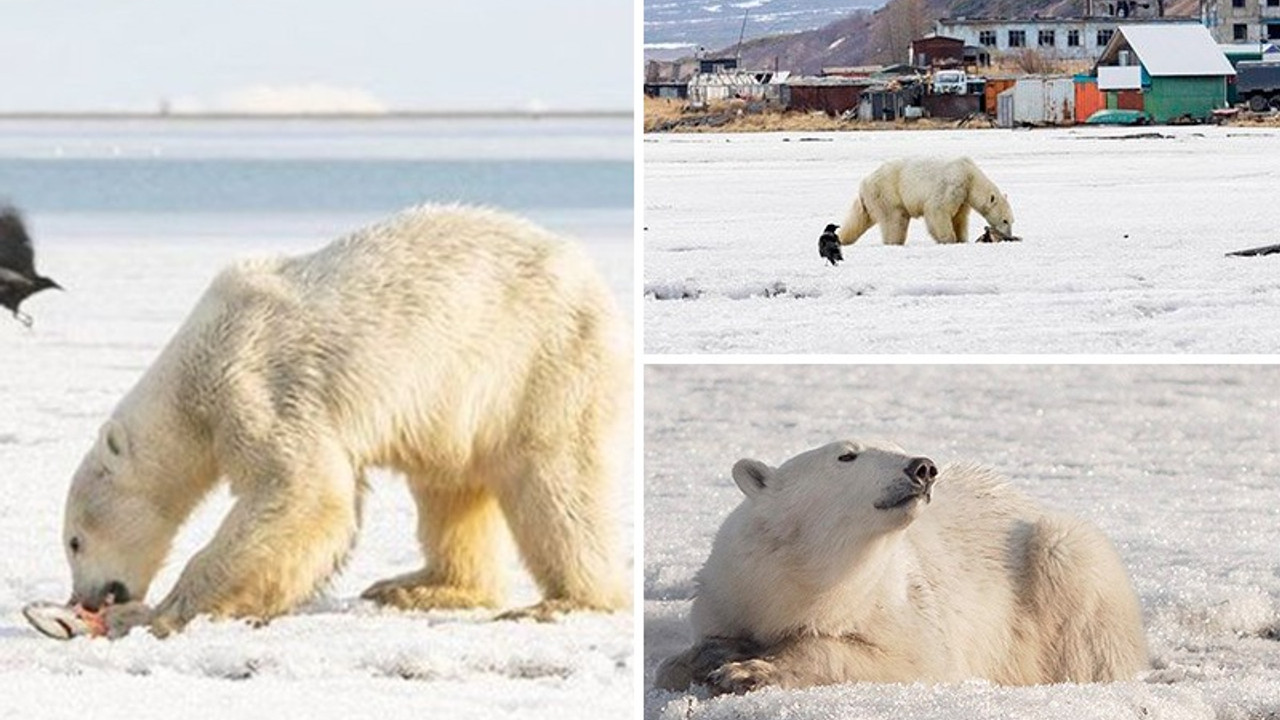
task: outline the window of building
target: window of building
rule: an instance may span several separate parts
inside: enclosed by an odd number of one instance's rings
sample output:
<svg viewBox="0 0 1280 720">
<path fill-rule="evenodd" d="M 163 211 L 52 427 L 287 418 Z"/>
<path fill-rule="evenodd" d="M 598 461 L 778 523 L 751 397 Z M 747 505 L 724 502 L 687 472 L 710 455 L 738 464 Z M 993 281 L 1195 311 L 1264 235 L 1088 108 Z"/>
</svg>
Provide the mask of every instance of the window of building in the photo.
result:
<svg viewBox="0 0 1280 720">
<path fill-rule="evenodd" d="M 997 44 L 997 35 L 995 30 L 984 30 L 979 32 L 979 45 L 986 47 L 995 47 Z"/>
<path fill-rule="evenodd" d="M 1239 42 L 1247 41 L 1247 25 L 1242 23 L 1237 23 L 1232 25 L 1233 40 Z"/>
<path fill-rule="evenodd" d="M 1008 47 L 1013 48 L 1026 46 L 1026 35 L 1024 30 L 1008 30 Z"/>
<path fill-rule="evenodd" d="M 1055 30 L 1045 30 L 1041 29 L 1038 34 L 1038 45 L 1041 47 L 1055 47 Z"/>
<path fill-rule="evenodd" d="M 1232 8 L 1245 8 L 1245 0 L 1232 0 Z"/>
<path fill-rule="evenodd" d="M 1067 30 L 1067 47 L 1080 47 L 1080 30 Z"/>
<path fill-rule="evenodd" d="M 1100 48 L 1104 47 L 1110 40 L 1114 32 L 1114 29 L 1102 29 L 1097 31 L 1097 46 Z"/>
<path fill-rule="evenodd" d="M 1267 0 L 1267 7 L 1280 7 L 1280 0 Z"/>
<path fill-rule="evenodd" d="M 1280 25 L 1274 24 L 1270 24 L 1266 26 L 1267 28 L 1267 40 L 1275 40 L 1280 39 Z"/>
</svg>

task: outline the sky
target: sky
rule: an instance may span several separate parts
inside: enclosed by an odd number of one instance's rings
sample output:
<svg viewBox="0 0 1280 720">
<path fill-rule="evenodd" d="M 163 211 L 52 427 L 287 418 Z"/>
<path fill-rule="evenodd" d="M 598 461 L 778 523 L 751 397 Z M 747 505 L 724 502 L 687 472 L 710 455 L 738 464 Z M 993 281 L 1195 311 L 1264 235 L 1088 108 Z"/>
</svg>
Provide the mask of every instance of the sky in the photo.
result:
<svg viewBox="0 0 1280 720">
<path fill-rule="evenodd" d="M 0 0 L 0 111 L 155 110 L 165 101 L 174 110 L 332 109 L 393 110 L 629 110 L 632 104 L 634 4 L 627 0 L 191 0 Z"/>
</svg>

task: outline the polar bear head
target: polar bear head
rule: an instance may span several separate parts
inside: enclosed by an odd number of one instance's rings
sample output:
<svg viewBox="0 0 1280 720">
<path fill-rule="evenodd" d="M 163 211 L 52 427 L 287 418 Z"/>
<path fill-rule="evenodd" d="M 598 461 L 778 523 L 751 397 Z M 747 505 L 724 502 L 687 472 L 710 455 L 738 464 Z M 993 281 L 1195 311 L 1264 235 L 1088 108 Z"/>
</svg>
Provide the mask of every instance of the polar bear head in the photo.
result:
<svg viewBox="0 0 1280 720">
<path fill-rule="evenodd" d="M 1012 225 L 1014 221 L 1014 215 L 1006 195 L 993 188 L 989 191 L 988 206 L 980 212 L 990 225 L 990 226 L 1006 236 L 1012 236 Z"/>
<path fill-rule="evenodd" d="M 153 578 L 161 566 L 181 522 L 161 501 L 154 485 L 144 480 L 155 475 L 150 462 L 140 455 L 124 424 L 111 419 L 103 426 L 96 444 L 85 456 L 72 480 L 64 515 L 64 548 L 72 570 L 73 586 L 72 601 L 93 609 L 109 603 L 143 599 Z"/>
<path fill-rule="evenodd" d="M 836 573 L 857 563 L 870 546 L 908 527 L 930 500 L 938 470 L 929 458 L 908 455 L 892 444 L 850 440 L 832 443 L 804 452 L 773 468 L 758 460 L 742 459 L 733 467 L 734 480 L 746 496 L 752 520 L 745 525 L 753 534 L 762 534 L 765 546 L 785 550 L 798 564 L 818 573 Z"/>
</svg>

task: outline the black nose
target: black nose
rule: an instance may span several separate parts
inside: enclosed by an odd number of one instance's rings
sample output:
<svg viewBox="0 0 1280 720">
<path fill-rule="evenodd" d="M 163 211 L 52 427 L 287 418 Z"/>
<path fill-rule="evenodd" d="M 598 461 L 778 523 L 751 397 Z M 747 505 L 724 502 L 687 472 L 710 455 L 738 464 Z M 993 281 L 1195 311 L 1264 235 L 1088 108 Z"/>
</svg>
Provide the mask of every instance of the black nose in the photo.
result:
<svg viewBox="0 0 1280 720">
<path fill-rule="evenodd" d="M 106 584 L 99 593 L 82 599 L 79 604 L 90 612 L 96 612 L 106 605 L 126 603 L 132 599 L 126 586 L 118 581 L 113 581 Z"/>
<path fill-rule="evenodd" d="M 917 457 L 910 460 L 905 470 L 905 472 L 908 476 L 921 483 L 927 485 L 931 484 L 936 478 L 938 471 L 936 466 L 932 460 L 924 457 Z"/>
</svg>

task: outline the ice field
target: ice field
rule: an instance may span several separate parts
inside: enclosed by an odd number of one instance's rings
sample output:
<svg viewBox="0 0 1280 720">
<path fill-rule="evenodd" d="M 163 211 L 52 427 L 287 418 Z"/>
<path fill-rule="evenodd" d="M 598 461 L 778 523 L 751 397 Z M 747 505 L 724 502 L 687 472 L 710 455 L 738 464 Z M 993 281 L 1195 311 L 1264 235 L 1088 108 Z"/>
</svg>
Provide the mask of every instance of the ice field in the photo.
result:
<svg viewBox="0 0 1280 720">
<path fill-rule="evenodd" d="M 1269 353 L 1280 347 L 1280 257 L 1224 257 L 1225 252 L 1280 242 L 1279 167 L 1266 159 L 1280 154 L 1280 132 L 1270 129 L 1164 128 L 1101 129 L 646 135 L 644 139 L 645 349 L 653 353 Z M 921 219 L 913 221 L 906 246 L 885 247 L 876 227 L 844 250 L 845 264 L 831 268 L 817 254 L 817 239 L 826 223 L 841 223 L 863 177 L 887 159 L 910 155 L 970 156 L 1009 197 L 1022 243 L 974 244 L 984 220 L 974 212 L 966 245 L 939 246 L 928 237 Z"/>
</svg>

